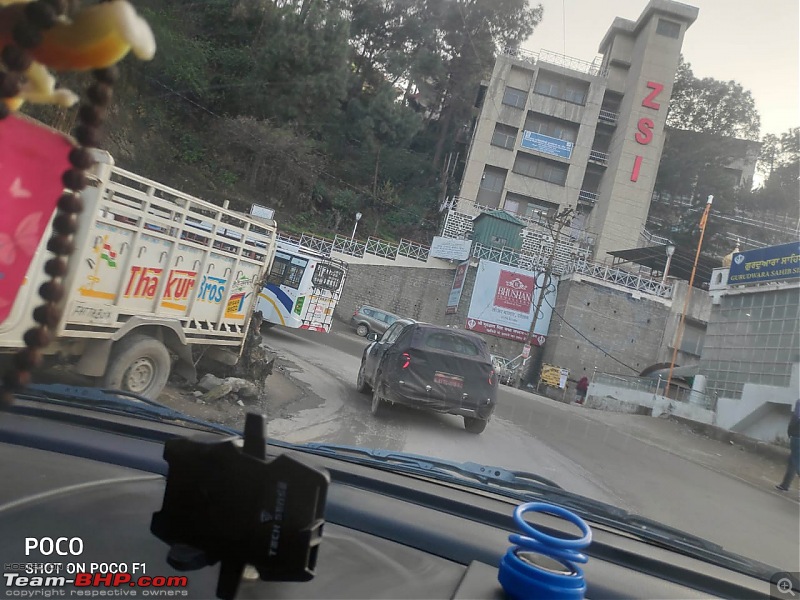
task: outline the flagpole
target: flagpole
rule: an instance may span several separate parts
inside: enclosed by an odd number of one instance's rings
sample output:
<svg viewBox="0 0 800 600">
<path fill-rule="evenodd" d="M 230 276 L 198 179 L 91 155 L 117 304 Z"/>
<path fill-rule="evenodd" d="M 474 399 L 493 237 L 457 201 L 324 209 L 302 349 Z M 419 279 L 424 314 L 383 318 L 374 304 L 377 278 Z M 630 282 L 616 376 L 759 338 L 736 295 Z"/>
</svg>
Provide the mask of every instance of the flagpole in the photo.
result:
<svg viewBox="0 0 800 600">
<path fill-rule="evenodd" d="M 697 248 L 693 266 L 682 312 L 678 327 L 677 337 L 674 346 L 667 383 L 664 392 L 665 396 L 669 398 L 669 390 L 679 347 L 681 343 L 684 328 L 686 313 L 688 309 L 701 250 L 708 218 L 713 199 L 713 195 L 709 195 L 707 201 L 700 223 L 700 237 Z"/>
</svg>

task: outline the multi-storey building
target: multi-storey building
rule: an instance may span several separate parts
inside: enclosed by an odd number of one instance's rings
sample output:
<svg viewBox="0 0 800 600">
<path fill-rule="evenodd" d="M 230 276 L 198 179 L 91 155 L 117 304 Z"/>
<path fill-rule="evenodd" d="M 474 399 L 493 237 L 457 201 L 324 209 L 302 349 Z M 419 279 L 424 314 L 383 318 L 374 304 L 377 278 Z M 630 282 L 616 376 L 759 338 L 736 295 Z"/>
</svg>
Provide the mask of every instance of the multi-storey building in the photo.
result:
<svg viewBox="0 0 800 600">
<path fill-rule="evenodd" d="M 459 196 L 452 206 L 455 213 L 474 216 L 486 208 L 506 210 L 519 216 L 535 230 L 536 219 L 565 207 L 575 207 L 581 216 L 572 223 L 571 240 L 584 242 L 598 261 L 604 259 L 608 251 L 637 247 L 646 222 L 664 139 L 665 120 L 684 35 L 697 16 L 697 8 L 668 0 L 651 0 L 637 21 L 616 18 L 599 45 L 600 56 L 591 63 L 544 51 L 534 54 L 511 48 L 498 57 L 490 81 L 482 88 L 479 100 L 480 111 L 469 148 Z M 455 219 L 450 218 L 445 227 L 454 227 Z"/>
</svg>

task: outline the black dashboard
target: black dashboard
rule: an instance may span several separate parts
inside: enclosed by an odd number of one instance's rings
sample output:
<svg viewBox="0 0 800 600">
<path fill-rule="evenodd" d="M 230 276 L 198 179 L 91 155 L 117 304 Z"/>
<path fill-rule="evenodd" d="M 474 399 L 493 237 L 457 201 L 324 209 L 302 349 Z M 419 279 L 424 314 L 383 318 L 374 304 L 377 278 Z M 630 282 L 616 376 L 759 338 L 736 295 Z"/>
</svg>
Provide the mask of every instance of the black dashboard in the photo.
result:
<svg viewBox="0 0 800 600">
<path fill-rule="evenodd" d="M 162 503 L 167 465 L 162 456 L 165 440 L 188 433 L 184 428 L 125 417 L 98 417 L 88 411 L 48 408 L 45 412 L 21 401 L 11 412 L 0 413 L 1 482 L 0 491 L 0 553 L 7 573 L 33 563 L 56 565 L 66 577 L 82 563 L 112 572 L 121 564 L 135 575 L 188 577 L 186 588 L 149 590 L 155 596 L 214 598 L 218 566 L 187 572 L 174 571 L 166 562 L 168 547 L 150 532 L 150 520 Z M 301 583 L 266 582 L 243 578 L 237 598 L 506 598 L 497 578 L 499 561 L 509 546 L 508 535 L 514 531 L 512 513 L 517 503 L 503 496 L 324 457 L 304 455 L 304 460 L 329 469 L 331 480 L 325 512 L 326 521 L 314 579 Z M 643 541 L 603 525 L 591 524 L 594 536 L 585 570 L 588 598 L 768 598 L 771 584 Z M 573 534 L 567 523 L 543 514 L 536 522 L 546 530 Z M 4 575 L 0 583 L 8 596 L 16 581 Z M 69 540 L 80 539 L 81 553 L 70 553 Z M 285 450 L 269 445 L 268 455 Z M 130 595 L 147 596 L 139 587 Z M 45 538 L 63 543 L 47 545 Z"/>
</svg>

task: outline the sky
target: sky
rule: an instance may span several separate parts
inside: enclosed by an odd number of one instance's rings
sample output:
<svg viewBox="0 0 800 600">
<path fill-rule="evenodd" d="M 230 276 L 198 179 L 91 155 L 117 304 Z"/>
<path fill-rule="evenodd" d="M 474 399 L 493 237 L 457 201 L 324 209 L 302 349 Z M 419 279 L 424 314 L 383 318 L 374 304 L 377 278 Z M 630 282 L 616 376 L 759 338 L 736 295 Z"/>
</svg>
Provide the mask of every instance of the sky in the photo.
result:
<svg viewBox="0 0 800 600">
<path fill-rule="evenodd" d="M 779 134 L 800 124 L 800 2 L 796 0 L 688 0 L 683 2 L 699 8 L 698 18 L 685 35 L 682 53 L 697 77 L 710 77 L 721 80 L 735 80 L 752 93 L 761 119 L 761 134 Z M 523 47 L 535 51 L 545 49 L 590 61 L 596 56 L 599 44 L 616 16 L 636 21 L 649 0 L 531 0 L 532 4 L 541 3 L 544 8 L 544 19 Z"/>
</svg>

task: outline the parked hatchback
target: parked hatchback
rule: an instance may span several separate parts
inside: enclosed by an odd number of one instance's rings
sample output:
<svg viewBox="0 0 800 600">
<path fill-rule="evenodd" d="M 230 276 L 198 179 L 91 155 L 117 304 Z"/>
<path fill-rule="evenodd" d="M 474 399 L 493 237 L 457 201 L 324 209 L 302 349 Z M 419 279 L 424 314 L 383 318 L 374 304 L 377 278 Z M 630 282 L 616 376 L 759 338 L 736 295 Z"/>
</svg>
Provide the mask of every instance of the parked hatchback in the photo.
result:
<svg viewBox="0 0 800 600">
<path fill-rule="evenodd" d="M 357 334 L 362 337 L 366 337 L 371 332 L 382 334 L 396 321 L 400 318 L 399 316 L 384 310 L 365 305 L 356 310 L 351 320 L 351 324 L 355 329 Z"/>
<path fill-rule="evenodd" d="M 472 333 L 429 324 L 400 319 L 391 326 L 382 337 L 372 333 L 373 343 L 365 349 L 357 379 L 357 390 L 363 393 L 373 390 L 372 411 L 375 416 L 385 411 L 387 404 L 400 404 L 445 413 L 462 416 L 466 430 L 473 433 L 482 433 L 495 408 L 498 386 L 498 378 L 485 342 L 482 338 Z"/>
</svg>

